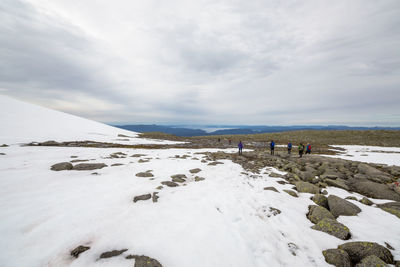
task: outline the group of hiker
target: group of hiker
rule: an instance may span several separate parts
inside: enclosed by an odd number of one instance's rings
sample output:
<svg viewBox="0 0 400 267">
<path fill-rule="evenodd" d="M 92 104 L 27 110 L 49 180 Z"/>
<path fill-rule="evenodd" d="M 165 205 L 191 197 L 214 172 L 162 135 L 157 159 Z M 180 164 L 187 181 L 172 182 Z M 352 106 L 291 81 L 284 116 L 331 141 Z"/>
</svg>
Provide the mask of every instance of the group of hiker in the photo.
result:
<svg viewBox="0 0 400 267">
<path fill-rule="evenodd" d="M 303 155 L 306 149 L 305 154 L 311 154 L 311 144 L 307 144 L 306 148 L 301 142 L 298 147 L 299 157 L 301 158 Z M 272 139 L 269 144 L 271 155 L 274 155 L 275 145 L 275 143 Z M 239 151 L 239 155 L 242 155 L 243 145 L 242 141 L 240 140 L 238 144 Z M 292 150 L 293 145 L 292 144 L 290 141 L 287 145 L 288 154 L 290 155 Z"/>
</svg>

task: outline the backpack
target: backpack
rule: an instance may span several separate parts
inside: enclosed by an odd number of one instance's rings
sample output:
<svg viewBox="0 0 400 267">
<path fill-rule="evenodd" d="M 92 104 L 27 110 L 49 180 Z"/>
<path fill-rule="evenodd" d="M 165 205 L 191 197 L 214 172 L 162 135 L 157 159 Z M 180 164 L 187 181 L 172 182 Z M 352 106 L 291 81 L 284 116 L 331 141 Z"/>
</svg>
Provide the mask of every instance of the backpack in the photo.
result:
<svg viewBox="0 0 400 267">
<path fill-rule="evenodd" d="M 307 150 L 311 150 L 311 145 L 307 145 Z"/>
<path fill-rule="evenodd" d="M 288 143 L 288 148 L 292 148 L 292 143 Z"/>
</svg>

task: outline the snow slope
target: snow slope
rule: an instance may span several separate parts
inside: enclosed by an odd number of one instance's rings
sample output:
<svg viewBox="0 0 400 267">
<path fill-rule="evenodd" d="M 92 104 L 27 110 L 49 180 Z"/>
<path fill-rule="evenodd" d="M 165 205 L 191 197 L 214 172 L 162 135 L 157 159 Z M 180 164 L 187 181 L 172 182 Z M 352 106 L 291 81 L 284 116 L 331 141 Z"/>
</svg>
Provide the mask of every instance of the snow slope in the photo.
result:
<svg viewBox="0 0 400 267">
<path fill-rule="evenodd" d="M 72 115 L 16 100 L 6 96 L 0 95 L 0 143 L 12 144 L 17 143 L 28 143 L 33 141 L 40 142 L 51 140 L 60 141 L 83 141 L 88 140 L 102 142 L 109 142 L 126 144 L 175 143 L 167 141 L 159 141 L 137 138 L 138 133 L 117 128 L 97 122 L 85 119 Z M 118 137 L 118 134 L 126 135 L 133 138 Z"/>
<path fill-rule="evenodd" d="M 383 164 L 400 166 L 400 148 L 396 147 L 388 147 L 368 146 L 346 145 L 336 145 L 333 147 L 344 149 L 344 151 L 336 150 L 341 153 L 338 155 L 329 155 L 329 157 L 333 157 L 356 161 L 371 163 L 376 163 Z"/>
</svg>

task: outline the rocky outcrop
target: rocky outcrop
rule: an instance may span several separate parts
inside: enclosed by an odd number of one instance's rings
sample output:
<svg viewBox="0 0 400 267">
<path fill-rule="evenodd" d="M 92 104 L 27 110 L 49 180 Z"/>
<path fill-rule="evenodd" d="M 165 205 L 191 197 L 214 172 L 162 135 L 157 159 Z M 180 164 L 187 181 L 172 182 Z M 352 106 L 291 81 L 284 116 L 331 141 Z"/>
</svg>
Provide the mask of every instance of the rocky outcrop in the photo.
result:
<svg viewBox="0 0 400 267">
<path fill-rule="evenodd" d="M 393 190 L 387 185 L 365 180 L 359 181 L 356 179 L 349 179 L 347 182 L 348 187 L 349 186 L 350 190 L 359 193 L 368 197 L 380 199 L 387 199 L 396 201 L 400 201 L 400 194 L 397 193 Z"/>
<path fill-rule="evenodd" d="M 352 216 L 357 215 L 360 211 L 361 213 L 361 209 L 359 208 L 354 204 L 348 201 L 334 195 L 329 195 L 328 198 L 328 204 L 330 211 L 333 215 L 336 218 L 341 215 L 348 216 Z"/>
<path fill-rule="evenodd" d="M 312 222 L 316 224 L 322 220 L 326 218 L 330 219 L 335 220 L 335 218 L 326 208 L 319 206 L 315 205 L 311 205 L 308 207 L 309 211 L 307 214 L 307 218 Z"/>
<path fill-rule="evenodd" d="M 73 165 L 69 162 L 60 162 L 62 163 L 58 163 L 51 166 L 51 170 L 56 171 L 68 170 L 72 170 L 73 169 Z"/>
<path fill-rule="evenodd" d="M 329 250 L 324 250 L 322 253 L 324 257 L 326 262 L 333 265 L 337 267 L 350 267 L 352 266 L 350 258 L 346 251 L 345 251 L 341 249 L 327 249 Z"/>
<path fill-rule="evenodd" d="M 78 171 L 85 170 L 91 170 L 100 169 L 106 167 L 107 167 L 107 165 L 103 163 L 82 163 L 75 165 L 73 168 L 73 170 L 80 170 Z"/>
<path fill-rule="evenodd" d="M 350 232 L 348 228 L 344 225 L 338 222 L 334 219 L 329 218 L 325 218 L 321 220 L 318 223 L 310 228 L 321 231 L 327 233 L 336 237 L 343 240 L 346 240 L 350 238 Z"/>
</svg>

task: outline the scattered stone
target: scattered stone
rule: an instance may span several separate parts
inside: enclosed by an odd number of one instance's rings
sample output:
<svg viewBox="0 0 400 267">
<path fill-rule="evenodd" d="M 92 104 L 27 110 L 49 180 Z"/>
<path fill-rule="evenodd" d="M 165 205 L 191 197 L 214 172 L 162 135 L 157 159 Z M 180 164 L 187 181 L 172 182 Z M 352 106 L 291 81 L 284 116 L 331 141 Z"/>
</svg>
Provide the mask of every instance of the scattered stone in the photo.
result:
<svg viewBox="0 0 400 267">
<path fill-rule="evenodd" d="M 311 227 L 312 229 L 321 231 L 327 233 L 336 237 L 340 239 L 345 240 L 349 239 L 351 235 L 349 229 L 344 225 L 338 222 L 334 219 L 326 218 L 324 218 L 321 220 L 315 225 Z"/>
<path fill-rule="evenodd" d="M 70 255 L 76 258 L 78 258 L 80 254 L 90 249 L 90 247 L 85 246 L 81 246 L 81 245 L 77 247 L 70 252 Z"/>
<path fill-rule="evenodd" d="M 320 194 L 315 194 L 311 199 L 318 205 L 327 209 L 329 208 L 328 205 L 328 201 L 326 197 L 324 195 Z"/>
<path fill-rule="evenodd" d="M 73 156 L 75 155 L 71 156 L 71 158 L 78 158 L 78 156 Z"/>
<path fill-rule="evenodd" d="M 98 175 L 100 174 L 96 172 L 92 172 L 94 173 L 91 173 L 91 175 Z"/>
<path fill-rule="evenodd" d="M 358 200 L 356 197 L 353 196 L 349 196 L 344 199 L 359 201 Z"/>
<path fill-rule="evenodd" d="M 197 176 L 195 178 L 195 182 L 199 182 L 200 181 L 205 180 L 205 178 Z"/>
<path fill-rule="evenodd" d="M 149 159 L 139 159 L 138 163 L 146 163 L 150 161 Z"/>
<path fill-rule="evenodd" d="M 107 165 L 103 163 L 82 163 L 75 165 L 73 168 L 73 170 L 91 170 L 100 169 L 104 167 L 107 167 Z"/>
<path fill-rule="evenodd" d="M 349 255 L 351 260 L 354 264 L 359 263 L 362 259 L 371 255 L 375 255 L 385 262 L 393 265 L 393 256 L 388 249 L 374 242 L 363 242 L 357 241 L 359 242 L 350 242 L 340 245 L 338 248 L 346 251 Z"/>
<path fill-rule="evenodd" d="M 362 261 L 354 266 L 357 267 L 369 267 L 373 266 L 374 267 L 385 267 L 387 266 L 385 262 L 383 261 L 378 257 L 374 255 L 371 255 L 361 260 Z"/>
<path fill-rule="evenodd" d="M 208 165 L 213 166 L 215 166 L 221 164 L 225 164 L 222 162 L 215 161 L 213 162 L 208 163 Z"/>
<path fill-rule="evenodd" d="M 364 197 L 359 201 L 362 203 L 366 205 L 370 206 L 374 204 L 372 201 L 365 197 Z"/>
<path fill-rule="evenodd" d="M 0 155 L 7 155 L 4 153 L 0 153 Z"/>
<path fill-rule="evenodd" d="M 351 190 L 350 189 L 346 184 L 346 181 L 342 179 L 338 178 L 336 180 L 328 179 L 326 179 L 324 180 L 326 184 L 328 184 L 330 186 L 337 187 L 343 189 L 347 191 Z"/>
<path fill-rule="evenodd" d="M 138 157 L 147 156 L 144 154 L 134 154 L 129 157 Z"/>
<path fill-rule="evenodd" d="M 391 250 L 395 250 L 389 243 L 385 242 L 384 242 L 387 248 Z"/>
<path fill-rule="evenodd" d="M 295 191 L 291 190 L 284 189 L 283 191 L 294 197 L 298 197 L 297 193 Z"/>
<path fill-rule="evenodd" d="M 147 172 L 148 171 L 144 172 L 140 172 L 135 175 L 138 177 L 154 177 L 154 176 L 151 172 Z"/>
<path fill-rule="evenodd" d="M 142 201 L 150 199 L 152 196 L 150 193 L 148 194 L 147 194 L 136 196 L 134 197 L 133 202 L 136 203 L 137 201 L 144 200 Z"/>
<path fill-rule="evenodd" d="M 6 144 L 2 144 L 0 147 L 10 147 Z"/>
<path fill-rule="evenodd" d="M 349 256 L 346 251 L 345 251 L 341 249 L 329 249 L 322 251 L 322 253 L 326 262 L 333 265 L 337 267 L 351 267 L 351 261 Z"/>
<path fill-rule="evenodd" d="M 268 174 L 269 177 L 276 178 L 282 178 L 285 176 L 274 172 L 270 172 L 272 173 Z"/>
<path fill-rule="evenodd" d="M 135 263 L 134 267 L 162 267 L 162 265 L 156 260 L 147 256 L 141 255 L 142 256 L 134 255 L 129 255 L 125 258 L 128 259 L 135 259 Z"/>
<path fill-rule="evenodd" d="M 314 205 L 310 205 L 308 208 L 309 211 L 306 216 L 307 216 L 308 219 L 315 224 L 316 224 L 325 218 L 335 220 L 335 217 L 325 208 L 320 206 Z"/>
<path fill-rule="evenodd" d="M 198 168 L 194 168 L 196 169 L 192 169 L 191 168 L 190 173 L 194 174 L 199 172 L 202 170 Z"/>
<path fill-rule="evenodd" d="M 296 190 L 299 192 L 303 193 L 307 193 L 316 194 L 320 192 L 320 188 L 310 183 L 301 181 L 297 181 L 299 182 L 295 182 Z"/>
<path fill-rule="evenodd" d="M 73 163 L 82 162 L 86 162 L 90 160 L 86 159 L 82 160 L 77 159 L 76 160 L 72 160 L 69 162 Z"/>
<path fill-rule="evenodd" d="M 324 189 L 321 193 L 321 194 L 326 195 L 329 193 L 325 190 Z"/>
<path fill-rule="evenodd" d="M 113 257 L 118 256 L 127 251 L 129 249 L 123 249 L 121 250 L 114 250 L 102 253 L 99 258 L 101 259 L 104 258 L 109 258 Z"/>
<path fill-rule="evenodd" d="M 40 143 L 39 142 L 39 146 L 58 146 L 62 144 L 55 141 L 51 140 L 52 141 L 47 141 Z"/>
<path fill-rule="evenodd" d="M 298 246 L 296 244 L 292 243 L 288 243 L 288 246 L 289 250 L 293 256 L 296 256 L 296 251 L 298 250 Z"/>
<path fill-rule="evenodd" d="M 110 166 L 121 166 L 125 164 L 120 163 L 115 163 Z"/>
<path fill-rule="evenodd" d="M 335 217 L 336 218 L 340 216 L 340 215 L 349 216 L 354 216 L 358 214 L 361 210 L 359 207 L 352 203 L 348 201 L 334 195 L 329 195 L 328 198 L 328 204 L 330 211 Z"/>
<path fill-rule="evenodd" d="M 287 184 L 289 184 L 287 182 L 283 180 L 280 180 L 276 182 L 280 184 L 282 185 Z"/>
<path fill-rule="evenodd" d="M 158 197 L 158 194 L 157 196 L 158 192 L 153 192 L 152 199 L 153 203 L 158 202 L 159 195 Z"/>
<path fill-rule="evenodd" d="M 269 209 L 270 213 L 266 216 L 269 217 L 272 215 L 275 216 L 281 213 L 282 212 L 278 209 L 271 207 L 269 207 Z"/>
<path fill-rule="evenodd" d="M 171 181 L 164 181 L 160 183 L 169 187 L 175 187 L 180 186 L 176 183 Z"/>
<path fill-rule="evenodd" d="M 171 177 L 173 182 L 181 183 L 185 182 L 187 177 L 185 176 L 187 175 L 181 174 L 175 174 L 177 175 L 172 175 Z"/>
<path fill-rule="evenodd" d="M 56 171 L 69 170 L 73 169 L 73 165 L 69 162 L 60 162 L 62 163 L 58 163 L 51 166 L 51 170 Z"/>
<path fill-rule="evenodd" d="M 109 157 L 114 158 L 126 158 L 127 154 L 120 152 L 116 152 L 109 155 L 111 156 Z"/>
<path fill-rule="evenodd" d="M 157 190 L 159 190 L 163 189 L 163 186 L 160 186 L 156 187 Z"/>
<path fill-rule="evenodd" d="M 264 190 L 268 190 L 273 191 L 279 193 L 279 191 L 274 187 L 265 187 Z"/>
</svg>

